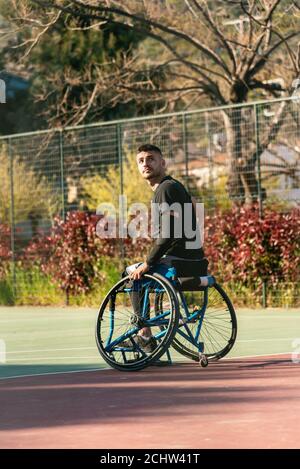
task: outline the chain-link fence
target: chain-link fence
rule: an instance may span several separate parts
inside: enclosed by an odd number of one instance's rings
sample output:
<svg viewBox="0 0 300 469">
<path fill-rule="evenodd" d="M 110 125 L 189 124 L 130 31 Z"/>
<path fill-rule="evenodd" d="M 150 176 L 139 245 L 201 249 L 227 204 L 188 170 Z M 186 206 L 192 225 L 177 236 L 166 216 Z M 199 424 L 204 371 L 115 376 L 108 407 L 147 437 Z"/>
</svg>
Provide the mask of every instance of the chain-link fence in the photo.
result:
<svg viewBox="0 0 300 469">
<path fill-rule="evenodd" d="M 18 279 L 16 275 L 18 260 L 24 249 L 36 235 L 49 232 L 56 214 L 65 218 L 68 212 L 76 210 L 95 211 L 100 202 L 118 203 L 118 196 L 125 193 L 130 198 L 134 194 L 145 201 L 149 195 L 144 188 L 137 191 L 144 184 L 135 171 L 133 162 L 137 147 L 144 143 L 153 143 L 161 148 L 167 160 L 170 174 L 182 180 L 197 199 L 205 204 L 205 213 L 213 213 L 217 210 L 225 210 L 233 205 L 257 201 L 261 216 L 267 206 L 285 212 L 300 203 L 300 101 L 290 98 L 170 114 L 104 123 L 0 137 L 0 226 L 9 226 L 11 273 L 16 296 L 18 291 Z M 263 302 L 266 303 L 266 286 L 263 282 Z"/>
</svg>

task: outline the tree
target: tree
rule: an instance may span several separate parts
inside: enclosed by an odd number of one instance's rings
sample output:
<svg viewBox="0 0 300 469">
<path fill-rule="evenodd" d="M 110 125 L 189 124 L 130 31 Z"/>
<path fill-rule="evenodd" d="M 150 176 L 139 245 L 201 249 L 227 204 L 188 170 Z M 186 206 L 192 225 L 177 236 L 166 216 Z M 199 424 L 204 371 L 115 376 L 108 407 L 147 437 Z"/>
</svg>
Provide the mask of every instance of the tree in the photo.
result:
<svg viewBox="0 0 300 469">
<path fill-rule="evenodd" d="M 18 29 L 7 20 L 10 11 L 11 11 L 9 3 L 4 0 L 0 0 L 0 78 L 6 83 L 6 104 L 0 106 L 0 134 L 6 135 L 10 134 L 26 132 L 39 129 L 46 124 L 40 116 L 41 106 L 35 103 L 31 91 L 31 83 L 28 71 L 28 67 L 21 66 L 17 61 L 15 51 L 9 48 L 9 44 L 17 42 L 18 38 Z"/>
<path fill-rule="evenodd" d="M 115 65 L 122 68 L 123 56 L 130 56 L 141 39 L 141 35 L 125 31 L 117 25 L 107 23 L 91 29 L 89 20 L 69 15 L 57 15 L 55 23 L 40 36 L 34 48 L 29 47 L 25 53 L 16 46 L 20 43 L 29 44 L 34 40 L 35 28 L 21 28 L 19 32 L 5 49 L 5 54 L 7 62 L 13 62 L 20 67 L 21 62 L 26 70 L 31 82 L 31 95 L 44 106 L 39 110 L 44 117 L 44 122 L 53 127 L 92 122 L 99 118 L 110 119 L 122 117 L 125 112 L 134 115 L 136 107 L 134 98 L 122 102 L 114 97 L 112 85 L 99 93 L 101 86 L 97 81 L 99 67 L 108 68 Z M 2 2 L 0 10 L 10 21 L 11 25 L 15 27 L 19 20 L 13 17 L 13 12 L 11 8 Z M 43 16 L 43 9 L 31 1 L 26 3 L 37 19 Z"/>
<path fill-rule="evenodd" d="M 84 196 L 86 197 L 85 202 L 90 210 L 96 210 L 99 205 L 103 203 L 110 203 L 115 207 L 119 207 L 119 199 L 121 179 L 121 172 L 119 166 L 111 165 L 104 177 L 98 174 L 88 177 L 90 176 L 83 177 L 80 181 Z M 137 202 L 149 205 L 152 194 L 150 187 L 146 184 L 142 184 L 140 175 L 137 167 L 135 154 L 128 154 L 124 160 L 122 174 L 124 186 L 124 194 L 127 198 L 128 208 L 132 204 Z"/>
<path fill-rule="evenodd" d="M 11 166 L 8 148 L 3 144 L 0 149 L 0 177 L 1 181 L 0 192 L 0 222 L 8 225 L 11 221 L 11 171 L 13 176 L 14 218 L 14 222 L 17 223 L 30 219 L 34 222 L 40 218 L 48 219 L 52 219 L 59 209 L 60 204 L 60 200 L 54 189 L 43 175 L 37 173 L 37 171 L 23 160 L 19 155 L 14 155 L 12 164 Z"/>
<path fill-rule="evenodd" d="M 108 88 L 112 93 L 112 102 L 119 101 L 127 102 L 134 98 L 138 102 L 155 101 L 173 106 L 179 101 L 188 108 L 200 102 L 216 105 L 238 104 L 245 102 L 250 98 L 264 96 L 286 96 L 290 94 L 292 80 L 300 74 L 300 48 L 297 41 L 300 35 L 300 21 L 298 3 L 285 0 L 157 0 L 150 1 L 125 0 L 39 0 L 25 1 L 13 0 L 16 10 L 21 9 L 18 22 L 24 26 L 29 25 L 34 28 L 34 32 L 23 44 L 27 49 L 27 55 L 59 21 L 76 21 L 81 29 L 98 30 L 106 25 L 147 37 L 157 45 L 157 54 L 153 56 L 140 53 L 125 55 L 122 62 L 110 62 L 108 67 L 104 64 L 95 67 L 95 73 L 87 84 L 91 86 L 87 101 L 74 111 L 78 120 Z M 243 121 L 247 119 L 242 108 L 234 107 L 223 113 L 227 136 L 227 150 L 230 158 L 229 191 L 231 198 L 243 201 L 247 198 L 257 200 L 258 186 L 255 174 L 257 151 L 252 151 L 251 146 L 243 146 Z M 284 102 L 272 119 L 261 140 L 260 151 L 261 153 L 277 135 L 288 107 Z M 33 3 L 39 7 L 40 17 L 28 5 Z"/>
</svg>

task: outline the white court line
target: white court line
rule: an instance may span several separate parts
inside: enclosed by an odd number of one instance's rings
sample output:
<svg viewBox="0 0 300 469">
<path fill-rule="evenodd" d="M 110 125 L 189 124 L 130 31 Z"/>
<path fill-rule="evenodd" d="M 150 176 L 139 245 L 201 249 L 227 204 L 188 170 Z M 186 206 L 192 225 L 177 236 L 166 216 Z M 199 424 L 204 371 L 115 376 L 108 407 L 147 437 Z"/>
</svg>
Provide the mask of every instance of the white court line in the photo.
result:
<svg viewBox="0 0 300 469">
<path fill-rule="evenodd" d="M 241 356 L 227 357 L 220 360 L 231 360 L 236 359 L 253 358 L 266 357 L 270 357 L 284 355 L 290 355 L 293 353 L 290 351 L 286 352 L 274 353 L 272 353 L 256 355 L 245 356 Z"/>
<path fill-rule="evenodd" d="M 72 348 L 48 349 L 39 349 L 27 350 L 23 351 L 23 350 L 7 352 L 6 355 L 10 354 L 27 353 L 46 352 L 64 351 L 75 350 L 94 350 L 96 349 L 96 345 L 95 347 L 82 347 Z"/>
<path fill-rule="evenodd" d="M 89 372 L 113 370 L 110 366 L 105 368 L 85 369 L 80 370 L 64 371 L 52 372 L 48 372 L 36 374 L 19 375 L 8 377 L 0 377 L 0 380 L 5 380 L 21 378 L 32 377 L 37 377 L 49 375 L 65 374 L 76 373 L 80 373 Z M 222 361 L 225 360 L 244 359 L 264 357 L 274 357 L 284 355 L 291 355 L 291 351 L 287 352 L 275 353 L 260 355 L 255 355 L 235 357 L 224 358 L 220 360 Z M 178 364 L 178 361 L 173 363 Z"/>
<path fill-rule="evenodd" d="M 16 364 L 21 361 L 29 362 L 33 361 L 34 362 L 38 361 L 57 360 L 64 360 L 73 359 L 80 360 L 95 359 L 99 359 L 99 358 L 98 354 L 97 356 L 75 357 L 53 357 L 41 358 L 19 359 L 14 359 L 6 360 L 6 362 L 15 362 Z M 223 358 L 223 360 L 235 359 L 246 358 L 257 357 L 261 357 L 275 355 L 281 355 L 290 354 L 293 352 L 291 351 L 287 352 L 284 352 L 272 354 L 268 354 L 256 355 L 247 356 L 231 357 Z"/>
<path fill-rule="evenodd" d="M 275 312 L 278 314 L 272 315 L 271 314 L 264 315 L 254 312 L 253 315 L 245 314 L 241 313 L 237 313 L 237 317 L 238 321 L 245 319 L 255 320 L 264 320 L 268 319 L 274 321 L 275 319 L 282 318 L 284 314 L 284 319 L 291 319 L 295 320 L 295 319 L 299 320 L 299 315 L 297 315 L 298 312 L 294 314 L 290 315 L 285 315 L 285 313 L 279 312 Z M 52 321 L 65 320 L 70 318 L 64 317 L 60 317 L 51 316 L 47 317 L 23 318 L 18 318 L 18 321 L 23 323 L 24 322 L 48 321 Z M 83 321 L 81 320 L 88 321 L 92 321 L 94 318 L 85 317 L 81 316 L 76 316 L 72 317 L 72 323 L 74 320 Z M 0 319 L 0 324 L 11 323 L 15 324 L 16 319 Z M 255 316 L 255 314 L 259 314 L 259 316 Z"/>
<path fill-rule="evenodd" d="M 35 358 L 20 358 L 9 359 L 5 361 L 7 362 L 12 362 L 17 363 L 21 361 L 24 362 L 38 361 L 57 360 L 63 360 L 74 359 L 78 360 L 95 359 L 99 359 L 99 355 L 95 356 L 86 356 L 82 357 L 78 356 L 74 357 L 66 356 L 68 357 L 55 357 Z"/>
<path fill-rule="evenodd" d="M 43 317 L 27 318 L 7 319 L 0 319 L 0 324 L 3 323 L 15 323 L 17 319 L 19 323 L 35 321 L 34 322 L 44 321 L 48 321 L 53 320 L 51 321 L 63 320 L 65 321 L 70 319 L 73 323 L 75 321 L 73 320 L 87 321 L 91 321 L 95 318 L 83 317 L 84 316 L 77 317 L 75 316 L 71 318 L 69 317 L 59 317 L 51 316 L 47 317 Z"/>
<path fill-rule="evenodd" d="M 6 355 L 30 353 L 45 352 L 67 351 L 72 351 L 77 350 L 81 351 L 86 350 L 95 350 L 96 346 L 94 347 L 82 347 L 66 348 L 38 349 L 26 350 L 12 351 L 8 351 L 7 350 Z M 235 344 L 236 343 L 266 342 L 267 341 L 271 342 L 274 341 L 274 342 L 281 341 L 292 341 L 296 339 L 298 337 L 291 337 L 289 338 L 270 338 L 254 339 L 236 340 Z M 17 360 L 17 358 L 14 359 Z"/>
<path fill-rule="evenodd" d="M 269 342 L 286 341 L 292 341 L 296 339 L 298 337 L 293 337 L 291 338 L 270 338 L 254 339 L 236 340 L 235 344 L 236 343 L 240 343 L 255 342 L 264 342 L 271 341 Z"/>
<path fill-rule="evenodd" d="M 91 372 L 99 371 L 112 370 L 112 368 L 108 367 L 106 368 L 84 369 L 80 370 L 62 371 L 52 372 L 48 372 L 36 374 L 19 375 L 7 377 L 0 377 L 0 380 L 4 380 L 20 378 L 33 377 L 39 377 L 49 375 L 68 374 L 74 373 Z"/>
</svg>

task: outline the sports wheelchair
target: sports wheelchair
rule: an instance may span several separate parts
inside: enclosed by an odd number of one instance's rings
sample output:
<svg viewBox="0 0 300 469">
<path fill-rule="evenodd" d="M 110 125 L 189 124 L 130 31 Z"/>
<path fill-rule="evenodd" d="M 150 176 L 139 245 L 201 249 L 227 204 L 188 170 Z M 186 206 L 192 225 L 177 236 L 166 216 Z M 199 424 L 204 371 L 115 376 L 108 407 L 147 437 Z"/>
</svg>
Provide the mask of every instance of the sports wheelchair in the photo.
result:
<svg viewBox="0 0 300 469">
<path fill-rule="evenodd" d="M 111 367 L 123 371 L 137 371 L 151 365 L 164 363 L 159 358 L 167 354 L 167 364 L 171 364 L 170 346 L 185 357 L 198 362 L 204 368 L 210 362 L 222 358 L 231 350 L 236 339 L 237 325 L 235 310 L 228 296 L 213 276 L 207 274 L 208 262 L 205 258 L 199 261 L 174 260 L 171 267 L 159 263 L 153 271 L 149 271 L 139 280 L 133 280 L 126 276 L 116 283 L 103 300 L 99 310 L 96 326 L 96 342 L 100 354 Z M 140 329 L 145 327 L 150 328 L 156 344 L 149 354 L 135 339 Z M 134 294 L 139 300 L 139 310 L 134 312 L 132 299 Z"/>
</svg>

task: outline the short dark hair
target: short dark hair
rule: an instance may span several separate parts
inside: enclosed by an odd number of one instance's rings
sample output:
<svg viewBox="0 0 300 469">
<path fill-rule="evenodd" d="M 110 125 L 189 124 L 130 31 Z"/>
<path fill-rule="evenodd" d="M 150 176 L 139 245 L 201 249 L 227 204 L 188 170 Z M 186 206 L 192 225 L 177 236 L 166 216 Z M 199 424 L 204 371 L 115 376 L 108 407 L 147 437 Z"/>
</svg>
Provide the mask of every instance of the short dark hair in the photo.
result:
<svg viewBox="0 0 300 469">
<path fill-rule="evenodd" d="M 146 152 L 151 151 L 159 153 L 161 156 L 162 154 L 162 152 L 159 147 L 156 146 L 152 144 L 144 144 L 138 147 L 138 153 L 142 152 Z"/>
</svg>

